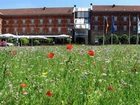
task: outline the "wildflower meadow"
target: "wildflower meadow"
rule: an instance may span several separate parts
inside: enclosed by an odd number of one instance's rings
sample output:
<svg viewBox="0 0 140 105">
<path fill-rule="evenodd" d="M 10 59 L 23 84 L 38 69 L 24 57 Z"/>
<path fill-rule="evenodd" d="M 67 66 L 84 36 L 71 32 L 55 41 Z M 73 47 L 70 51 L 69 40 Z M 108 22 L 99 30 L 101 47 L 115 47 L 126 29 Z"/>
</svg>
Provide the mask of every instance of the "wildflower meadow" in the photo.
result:
<svg viewBox="0 0 140 105">
<path fill-rule="evenodd" d="M 56 46 L 27 47 L 1 47 L 0 50 L 0 105 L 140 105 L 140 46 L 136 45 L 112 45 L 98 46 L 76 45 L 70 45 Z"/>
</svg>

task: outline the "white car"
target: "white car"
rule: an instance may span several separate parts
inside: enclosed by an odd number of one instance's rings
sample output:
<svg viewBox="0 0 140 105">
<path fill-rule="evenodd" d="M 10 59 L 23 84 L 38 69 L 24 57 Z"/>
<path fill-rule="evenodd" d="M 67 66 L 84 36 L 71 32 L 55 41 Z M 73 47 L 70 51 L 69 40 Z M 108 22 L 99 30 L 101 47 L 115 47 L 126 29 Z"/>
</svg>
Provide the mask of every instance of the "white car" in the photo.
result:
<svg viewBox="0 0 140 105">
<path fill-rule="evenodd" d="M 7 46 L 14 46 L 14 44 L 12 43 L 6 43 Z"/>
</svg>

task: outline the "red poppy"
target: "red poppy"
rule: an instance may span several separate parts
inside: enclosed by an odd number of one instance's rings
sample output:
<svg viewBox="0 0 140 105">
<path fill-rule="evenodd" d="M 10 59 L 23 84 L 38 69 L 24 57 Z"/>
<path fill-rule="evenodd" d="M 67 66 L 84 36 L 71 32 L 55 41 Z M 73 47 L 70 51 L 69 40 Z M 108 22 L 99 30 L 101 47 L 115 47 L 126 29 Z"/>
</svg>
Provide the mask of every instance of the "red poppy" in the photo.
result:
<svg viewBox="0 0 140 105">
<path fill-rule="evenodd" d="M 48 58 L 52 59 L 54 57 L 54 53 L 50 52 L 51 53 L 48 53 L 47 57 L 48 55 Z"/>
<path fill-rule="evenodd" d="M 53 96 L 52 95 L 52 92 L 51 91 L 47 91 L 46 95 L 49 97 Z"/>
<path fill-rule="evenodd" d="M 89 56 L 94 56 L 95 54 L 94 50 L 89 50 L 88 53 Z"/>
<path fill-rule="evenodd" d="M 13 50 L 9 53 L 13 56 L 15 56 L 17 53 L 17 51 L 15 50 Z"/>
<path fill-rule="evenodd" d="M 23 88 L 27 87 L 27 84 L 23 83 L 19 85 Z"/>
<path fill-rule="evenodd" d="M 111 85 L 106 88 L 110 91 L 114 90 L 112 86 Z"/>
<path fill-rule="evenodd" d="M 69 45 L 66 45 L 67 50 L 71 50 L 73 47 L 73 45 L 71 44 L 67 44 Z"/>
</svg>

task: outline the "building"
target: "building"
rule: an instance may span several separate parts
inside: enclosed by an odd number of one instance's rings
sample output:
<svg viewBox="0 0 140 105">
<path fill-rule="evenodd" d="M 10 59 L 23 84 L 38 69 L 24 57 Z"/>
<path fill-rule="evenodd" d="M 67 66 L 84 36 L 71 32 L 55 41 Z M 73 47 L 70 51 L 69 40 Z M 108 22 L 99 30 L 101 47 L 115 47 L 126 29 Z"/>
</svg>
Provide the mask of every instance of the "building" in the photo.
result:
<svg viewBox="0 0 140 105">
<path fill-rule="evenodd" d="M 94 39 L 98 36 L 103 34 L 108 35 L 112 33 L 111 30 L 111 29 L 113 25 L 114 31 L 113 33 L 119 35 L 125 34 L 130 35 L 136 35 L 138 31 L 138 20 L 140 16 L 140 6 L 132 6 L 122 5 L 118 5 L 112 4 L 114 5 L 94 5 L 92 10 L 92 14 L 93 14 L 91 18 L 91 27 L 92 35 L 90 36 L 94 36 Z M 108 22 L 108 30 L 106 33 L 105 30 L 106 27 L 105 23 L 105 18 Z M 95 41 L 91 42 L 94 43 L 94 42 Z M 112 21 L 113 19 L 113 23 Z"/>
<path fill-rule="evenodd" d="M 73 8 L 65 7 L 67 8 L 48 8 L 44 7 L 42 8 L 24 9 L 1 9 L 0 11 L 2 15 L 1 18 L 2 20 L 1 25 L 2 23 L 2 27 L 1 29 L 2 33 L 10 33 L 22 35 L 31 35 L 35 34 L 44 35 L 50 34 L 48 35 L 61 34 L 70 34 L 70 31 L 71 23 L 73 23 L 73 13 L 72 15 Z"/>
<path fill-rule="evenodd" d="M 94 44 L 95 42 L 96 37 L 100 35 L 106 35 L 111 34 L 112 22 L 113 24 L 114 32 L 112 33 L 119 34 L 137 34 L 138 25 L 137 27 L 137 25 L 140 13 L 140 6 L 133 6 L 113 5 L 92 5 L 92 2 L 89 7 L 90 8 L 84 8 L 78 7 L 77 8 L 75 4 L 74 7 L 69 7 L 49 8 L 45 7 L 41 8 L 35 8 L 15 9 L 0 9 L 0 33 L 4 34 L 5 33 L 9 33 L 21 35 L 56 35 L 67 34 L 72 36 L 74 42 L 90 44 Z M 106 20 L 107 22 L 108 26 L 107 28 L 105 22 Z M 105 32 L 106 27 L 108 32 Z M 113 18 L 113 23 L 112 21 Z"/>
</svg>

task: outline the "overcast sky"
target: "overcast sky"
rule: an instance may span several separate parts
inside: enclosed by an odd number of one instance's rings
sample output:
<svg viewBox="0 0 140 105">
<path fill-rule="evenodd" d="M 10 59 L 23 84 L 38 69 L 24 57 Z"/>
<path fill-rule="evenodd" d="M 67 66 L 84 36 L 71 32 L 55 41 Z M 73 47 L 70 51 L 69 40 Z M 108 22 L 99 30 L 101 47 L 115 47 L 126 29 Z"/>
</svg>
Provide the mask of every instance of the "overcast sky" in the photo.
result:
<svg viewBox="0 0 140 105">
<path fill-rule="evenodd" d="M 10 9 L 8 8 L 29 8 L 44 7 L 74 7 L 72 6 L 76 4 L 77 6 L 78 7 L 88 7 L 90 4 L 91 3 L 98 5 L 110 5 L 114 4 L 119 5 L 140 5 L 140 0 L 0 0 L 0 6 L 1 10 L 3 8 L 5 9 L 6 8 Z"/>
</svg>

